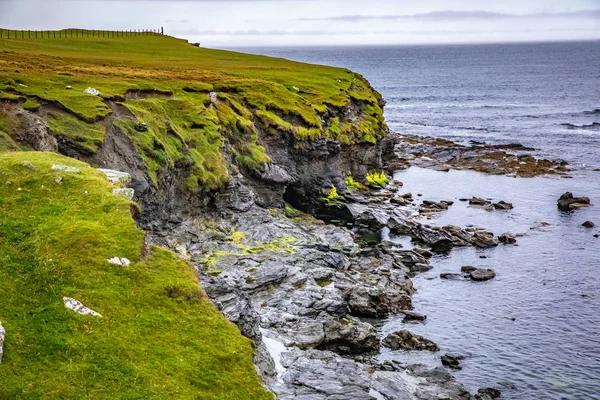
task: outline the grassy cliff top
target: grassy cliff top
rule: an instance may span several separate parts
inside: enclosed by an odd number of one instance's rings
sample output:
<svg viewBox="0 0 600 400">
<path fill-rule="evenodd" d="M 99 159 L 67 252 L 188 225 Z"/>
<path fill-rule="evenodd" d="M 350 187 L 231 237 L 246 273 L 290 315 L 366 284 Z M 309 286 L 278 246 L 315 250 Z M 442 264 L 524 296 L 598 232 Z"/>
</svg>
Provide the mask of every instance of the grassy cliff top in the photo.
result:
<svg viewBox="0 0 600 400">
<path fill-rule="evenodd" d="M 162 35 L 106 38 L 69 38 L 69 31 L 61 31 L 62 39 L 5 39 L 0 40 L 0 101 L 18 103 L 27 110 L 36 112 L 45 105 L 52 134 L 72 140 L 86 154 L 93 154 L 103 142 L 101 123 L 116 125 L 129 136 L 146 164 L 150 176 L 155 182 L 161 168 L 185 164 L 190 170 L 187 187 L 210 190 L 218 187 L 229 179 L 222 149 L 227 144 L 237 164 L 243 168 L 256 169 L 271 161 L 260 140 L 260 133 L 287 136 L 298 147 L 305 141 L 331 137 L 344 144 L 374 143 L 383 136 L 385 126 L 379 96 L 360 75 L 344 69 L 305 64 L 274 58 L 193 47 L 185 41 Z M 14 146 L 5 139 L 0 132 L 0 151 Z M 83 92 L 89 87 L 99 90 L 99 97 Z M 147 124 L 148 131 L 135 130 L 137 122 Z M 343 112 L 349 106 L 354 112 Z"/>
<path fill-rule="evenodd" d="M 143 258 L 144 233 L 136 228 L 130 213 L 131 202 L 112 193 L 112 186 L 101 173 L 84 163 L 52 153 L 14 152 L 0 155 L 0 321 L 6 330 L 3 359 L 0 365 L 0 399 L 78 398 L 109 399 L 267 399 L 272 398 L 263 388 L 252 363 L 252 344 L 216 310 L 200 288 L 193 267 L 166 250 L 154 246 Z M 66 308 L 63 303 L 64 296 L 79 300 L 103 317 L 80 315 Z M 80 173 L 53 172 L 52 164 L 64 164 L 78 168 Z M 126 257 L 132 262 L 129 268 L 111 264 L 106 260 L 114 257 Z"/>
</svg>

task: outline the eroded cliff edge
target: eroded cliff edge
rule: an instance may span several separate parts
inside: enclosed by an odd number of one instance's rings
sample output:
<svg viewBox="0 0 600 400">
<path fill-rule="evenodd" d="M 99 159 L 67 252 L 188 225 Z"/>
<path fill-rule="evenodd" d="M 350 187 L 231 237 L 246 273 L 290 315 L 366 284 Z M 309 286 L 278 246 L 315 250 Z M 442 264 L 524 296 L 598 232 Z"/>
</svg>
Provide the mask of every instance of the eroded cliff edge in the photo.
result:
<svg viewBox="0 0 600 400">
<path fill-rule="evenodd" d="M 393 154 L 394 141 L 384 139 L 383 100 L 362 77 L 349 71 L 239 54 L 196 49 L 168 37 L 93 43 L 103 51 L 104 59 L 93 58 L 81 43 L 51 43 L 42 49 L 34 42 L 7 46 L 0 82 L 1 115 L 0 136 L 3 151 L 37 150 L 58 152 L 102 168 L 117 170 L 131 174 L 135 200 L 142 206 L 131 210 L 139 226 L 146 232 L 146 243 L 170 248 L 196 267 L 204 290 L 225 316 L 255 343 L 254 362 L 265 383 L 283 398 L 418 398 L 470 398 L 470 394 L 441 367 L 431 371 L 422 367 L 377 363 L 376 356 L 381 340 L 371 320 L 411 310 L 411 275 L 428 268 L 429 249 L 402 250 L 385 244 L 363 246 L 356 233 L 386 228 L 412 236 L 424 246 L 497 245 L 498 241 L 484 232 L 461 230 L 442 231 L 423 226 L 410 219 L 411 211 L 389 201 L 398 183 L 390 183 L 382 173 L 382 154 Z M 148 45 L 159 51 L 164 58 L 147 56 Z M 312 216 L 337 221 L 337 225 L 326 224 Z"/>
</svg>

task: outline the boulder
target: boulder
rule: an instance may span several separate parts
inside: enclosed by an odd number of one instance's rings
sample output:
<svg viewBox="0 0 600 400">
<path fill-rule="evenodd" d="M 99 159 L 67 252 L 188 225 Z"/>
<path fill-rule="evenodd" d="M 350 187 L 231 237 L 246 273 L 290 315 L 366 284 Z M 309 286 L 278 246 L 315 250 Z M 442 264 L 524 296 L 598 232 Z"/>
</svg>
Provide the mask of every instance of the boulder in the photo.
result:
<svg viewBox="0 0 600 400">
<path fill-rule="evenodd" d="M 388 335 L 382 342 L 384 346 L 394 350 L 425 350 L 434 352 L 439 351 L 439 347 L 433 342 L 419 335 L 414 334 L 406 330 L 401 330 Z"/>
<path fill-rule="evenodd" d="M 425 243 L 430 245 L 434 248 L 438 249 L 442 249 L 448 248 L 452 246 L 452 239 L 450 235 L 443 231 L 435 229 L 429 228 L 423 225 L 418 225 L 411 230 L 412 236 L 418 240 Z"/>
<path fill-rule="evenodd" d="M 449 368 L 458 370 L 462 369 L 462 368 L 459 361 L 460 357 L 453 356 L 449 354 L 446 354 L 441 357 L 441 361 L 443 365 L 449 367 Z"/>
<path fill-rule="evenodd" d="M 475 231 L 470 239 L 470 243 L 477 247 L 484 248 L 494 247 L 498 246 L 499 242 L 494 236 L 493 233 L 485 231 Z"/>
<path fill-rule="evenodd" d="M 494 278 L 496 275 L 495 271 L 491 269 L 477 269 L 477 270 L 470 272 L 469 277 L 474 281 L 486 281 Z"/>
<path fill-rule="evenodd" d="M 293 345 L 301 349 L 310 349 L 319 346 L 325 339 L 325 332 L 323 323 L 319 321 L 310 321 L 306 320 L 298 323 L 295 328 L 293 338 Z"/>
<path fill-rule="evenodd" d="M 566 192 L 558 198 L 557 205 L 560 211 L 569 211 L 578 209 L 583 207 L 587 207 L 591 206 L 590 199 L 587 197 L 574 197 L 571 192 Z"/>
<path fill-rule="evenodd" d="M 512 203 L 508 203 L 503 201 L 499 201 L 499 202 L 493 204 L 494 208 L 498 210 L 508 210 L 513 209 L 513 205 Z"/>
<path fill-rule="evenodd" d="M 499 241 L 505 244 L 515 244 L 516 242 L 516 240 L 515 236 L 509 233 L 504 233 L 498 237 Z"/>
<path fill-rule="evenodd" d="M 403 320 L 403 322 L 416 321 L 422 321 L 426 320 L 427 316 L 413 311 L 403 311 L 403 312 L 405 316 Z"/>
<path fill-rule="evenodd" d="M 347 204 L 346 207 L 349 212 L 351 217 L 355 224 L 363 224 L 373 229 L 379 229 L 387 225 L 390 218 L 387 212 L 381 209 L 358 204 Z"/>
<path fill-rule="evenodd" d="M 477 270 L 477 268 L 472 266 L 462 266 L 461 268 L 461 272 L 468 273 L 472 272 Z"/>
<path fill-rule="evenodd" d="M 1 322 L 0 323 L 0 364 L 1 364 L 3 356 L 3 346 L 6 332 Z"/>
<path fill-rule="evenodd" d="M 591 228 L 595 227 L 595 224 L 594 223 L 590 221 L 587 221 L 583 223 L 582 226 L 587 228 Z"/>
<path fill-rule="evenodd" d="M 324 326 L 325 337 L 324 342 L 325 347 L 331 350 L 334 350 L 339 353 L 359 353 L 379 350 L 379 342 L 376 329 L 370 324 L 363 322 L 354 320 L 350 322 L 340 322 L 332 319 L 327 321 Z"/>
<path fill-rule="evenodd" d="M 70 309 L 81 315 L 89 315 L 93 316 L 102 317 L 99 313 L 86 307 L 79 301 L 72 298 L 64 297 L 63 296 L 63 300 L 65 307 Z"/>
<path fill-rule="evenodd" d="M 481 390 L 480 388 L 475 396 L 474 395 L 475 400 L 494 400 L 500 398 L 501 394 L 500 390 L 492 388 L 481 388 Z"/>
<path fill-rule="evenodd" d="M 493 203 L 491 201 L 480 198 L 474 197 L 468 200 L 470 205 L 481 206 L 485 206 L 490 205 Z"/>
</svg>

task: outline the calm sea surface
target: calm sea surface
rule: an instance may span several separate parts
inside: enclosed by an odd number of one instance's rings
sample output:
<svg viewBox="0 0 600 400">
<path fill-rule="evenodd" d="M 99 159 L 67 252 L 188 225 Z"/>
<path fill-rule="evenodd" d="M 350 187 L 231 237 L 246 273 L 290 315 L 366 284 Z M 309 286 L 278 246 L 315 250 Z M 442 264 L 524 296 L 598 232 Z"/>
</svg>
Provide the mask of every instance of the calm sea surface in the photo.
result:
<svg viewBox="0 0 600 400">
<path fill-rule="evenodd" d="M 525 179 L 486 175 L 465 171 L 438 172 L 415 168 L 399 172 L 394 176 L 404 182 L 403 192 L 422 193 L 426 200 L 456 200 L 461 197 L 480 196 L 514 203 L 514 210 L 505 212 L 474 209 L 458 201 L 448 210 L 429 222 L 436 225 L 476 225 L 500 234 L 505 232 L 522 233 L 517 246 L 501 246 L 491 250 L 461 249 L 432 259 L 433 270 L 414 279 L 418 291 L 414 298 L 416 310 L 428 315 L 427 323 L 404 325 L 399 318 L 391 318 L 382 328 L 383 334 L 399 329 L 408 329 L 432 339 L 440 345 L 442 352 L 465 356 L 462 370 L 455 373 L 471 390 L 485 385 L 501 388 L 504 399 L 600 399 L 600 240 L 592 235 L 600 233 L 600 228 L 586 229 L 580 225 L 588 219 L 600 227 L 600 172 L 594 170 L 600 167 L 600 42 L 581 43 L 329 48 L 247 48 L 242 51 L 348 68 L 364 75 L 387 101 L 386 118 L 391 129 L 400 132 L 436 136 L 463 142 L 473 140 L 501 143 L 517 142 L 538 149 L 537 156 L 567 160 L 575 170 L 572 179 L 546 177 Z M 440 272 L 458 272 L 463 264 L 496 269 L 497 279 L 482 283 L 440 280 Z M 590 197 L 597 206 L 570 213 L 560 213 L 556 207 L 556 199 L 567 190 Z M 439 354 L 383 351 L 380 358 L 439 365 Z M 544 221 L 551 224 L 543 229 L 529 229 Z"/>
</svg>

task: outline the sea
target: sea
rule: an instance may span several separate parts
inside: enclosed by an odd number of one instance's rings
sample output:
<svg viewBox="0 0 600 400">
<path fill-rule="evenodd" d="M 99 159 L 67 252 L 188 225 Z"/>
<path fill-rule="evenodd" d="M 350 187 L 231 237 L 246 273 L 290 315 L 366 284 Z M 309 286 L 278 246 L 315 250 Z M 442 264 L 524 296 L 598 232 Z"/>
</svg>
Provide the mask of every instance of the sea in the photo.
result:
<svg viewBox="0 0 600 400">
<path fill-rule="evenodd" d="M 390 129 L 397 132 L 439 137 L 467 144 L 471 141 L 483 141 L 494 144 L 519 143 L 536 149 L 534 154 L 539 157 L 567 161 L 572 169 L 570 179 L 552 176 L 530 178 L 492 176 L 470 171 L 439 172 L 415 167 L 396 172 L 394 177 L 405 183 L 400 192 L 420 193 L 419 199 L 456 201 L 450 209 L 425 222 L 434 225 L 478 226 L 500 234 L 506 232 L 518 234 L 517 244 L 484 250 L 471 248 L 457 249 L 432 259 L 433 270 L 413 278 L 417 291 L 413 298 L 416 311 L 427 315 L 426 323 L 406 324 L 398 317 L 390 317 L 381 328 L 382 335 L 401 329 L 408 329 L 435 341 L 441 348 L 440 353 L 382 351 L 380 359 L 440 366 L 440 354 L 460 355 L 462 369 L 452 373 L 472 391 L 483 386 L 501 389 L 503 399 L 526 400 L 579 400 L 600 399 L 600 238 L 593 236 L 600 234 L 600 41 L 581 42 L 373 47 L 294 47 L 248 48 L 235 50 L 311 63 L 347 68 L 362 74 L 386 99 L 385 116 Z M 457 272 L 465 265 L 495 269 L 496 279 L 481 283 L 440 279 L 441 272 Z M 556 199 L 566 191 L 589 197 L 596 206 L 568 213 L 560 212 L 556 206 Z M 487 211 L 471 207 L 457 199 L 473 196 L 514 203 L 512 211 Z M 409 249 L 413 244 L 401 237 L 389 238 Z M 595 222 L 595 228 L 582 227 L 584 221 Z"/>
</svg>

